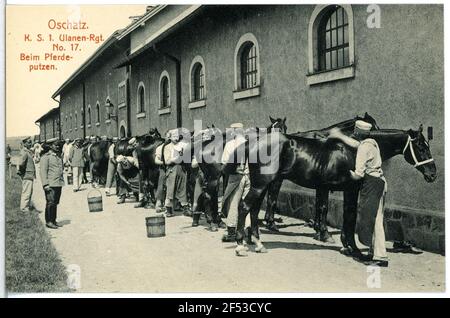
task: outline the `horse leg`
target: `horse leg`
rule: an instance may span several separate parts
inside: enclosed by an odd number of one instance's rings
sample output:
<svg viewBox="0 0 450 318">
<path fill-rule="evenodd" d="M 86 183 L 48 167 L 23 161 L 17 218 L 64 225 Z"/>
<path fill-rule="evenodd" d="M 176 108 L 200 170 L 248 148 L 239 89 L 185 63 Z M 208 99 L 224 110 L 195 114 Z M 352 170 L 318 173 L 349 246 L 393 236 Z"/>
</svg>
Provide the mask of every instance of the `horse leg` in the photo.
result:
<svg viewBox="0 0 450 318">
<path fill-rule="evenodd" d="M 319 224 L 315 225 L 316 232 L 315 239 L 325 242 L 330 243 L 336 243 L 332 237 L 329 233 L 327 227 L 327 220 L 328 206 L 329 192 L 327 188 L 320 188 L 316 190 L 316 220 L 319 219 Z M 318 217 L 317 215 L 321 215 Z"/>
<path fill-rule="evenodd" d="M 278 232 L 279 232 L 279 230 L 275 223 L 274 216 L 279 192 L 282 184 L 282 180 L 276 180 L 269 184 L 267 194 L 268 192 L 267 199 L 267 206 L 265 216 L 266 228 L 271 231 Z"/>
<path fill-rule="evenodd" d="M 247 248 L 243 245 L 243 241 L 245 237 L 245 221 L 247 216 L 257 201 L 261 196 L 264 191 L 260 189 L 256 189 L 251 187 L 249 192 L 244 199 L 240 201 L 239 207 L 237 227 L 236 236 L 237 248 L 236 246 L 235 252 L 237 256 L 247 256 Z M 255 217 L 253 217 L 252 228 L 257 229 L 257 214 L 255 222 Z M 253 223 L 256 222 L 256 225 Z"/>
<path fill-rule="evenodd" d="M 264 197 L 267 191 L 266 189 L 260 196 L 256 201 L 250 213 L 251 221 L 251 233 L 256 245 L 255 250 L 255 252 L 260 253 L 267 253 L 267 250 L 262 243 L 260 239 L 260 234 L 258 222 L 258 217 L 262 203 Z"/>
<path fill-rule="evenodd" d="M 359 249 L 356 244 L 355 237 L 355 231 L 357 216 L 357 208 L 358 194 L 359 190 L 357 186 L 344 191 L 344 205 L 343 222 L 343 226 L 341 234 L 341 241 L 343 245 L 342 253 L 358 257 L 362 255 L 361 251 Z"/>
</svg>

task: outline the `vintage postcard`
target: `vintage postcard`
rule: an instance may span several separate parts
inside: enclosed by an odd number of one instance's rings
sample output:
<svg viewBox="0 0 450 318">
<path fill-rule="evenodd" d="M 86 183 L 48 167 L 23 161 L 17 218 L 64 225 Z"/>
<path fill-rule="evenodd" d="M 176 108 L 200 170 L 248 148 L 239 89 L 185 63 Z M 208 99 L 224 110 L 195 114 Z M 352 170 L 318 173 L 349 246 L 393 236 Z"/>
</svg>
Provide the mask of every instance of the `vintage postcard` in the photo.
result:
<svg viewBox="0 0 450 318">
<path fill-rule="evenodd" d="M 445 293 L 444 37 L 444 4 L 339 4 L 157 4 L 36 5 L 12 4 L 5 5 L 6 125 L 5 156 L 5 288 L 9 297 L 30 293 L 171 293 L 436 293 Z M 188 302 L 180 311 L 191 311 Z"/>
</svg>

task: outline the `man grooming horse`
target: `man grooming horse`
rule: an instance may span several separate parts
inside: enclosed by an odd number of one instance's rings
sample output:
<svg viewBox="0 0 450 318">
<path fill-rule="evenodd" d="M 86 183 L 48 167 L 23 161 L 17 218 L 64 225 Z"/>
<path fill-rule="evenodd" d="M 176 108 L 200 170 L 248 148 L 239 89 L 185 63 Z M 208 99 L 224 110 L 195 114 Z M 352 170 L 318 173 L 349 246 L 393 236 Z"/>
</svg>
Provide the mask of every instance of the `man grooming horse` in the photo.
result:
<svg viewBox="0 0 450 318">
<path fill-rule="evenodd" d="M 385 233 L 383 224 L 385 195 L 387 190 L 387 183 L 381 167 L 382 161 L 381 155 L 378 144 L 374 139 L 367 137 L 373 125 L 363 121 L 359 120 L 355 124 L 355 129 L 352 137 L 346 136 L 337 128 L 332 130 L 328 138 L 335 138 L 339 139 L 349 146 L 357 149 L 355 164 L 355 170 L 350 170 L 351 178 L 356 181 L 362 180 L 360 192 L 360 202 L 359 221 L 357 230 L 359 238 L 362 243 L 371 247 L 366 265 L 375 265 L 383 267 L 388 267 L 388 260 L 385 243 Z"/>
</svg>

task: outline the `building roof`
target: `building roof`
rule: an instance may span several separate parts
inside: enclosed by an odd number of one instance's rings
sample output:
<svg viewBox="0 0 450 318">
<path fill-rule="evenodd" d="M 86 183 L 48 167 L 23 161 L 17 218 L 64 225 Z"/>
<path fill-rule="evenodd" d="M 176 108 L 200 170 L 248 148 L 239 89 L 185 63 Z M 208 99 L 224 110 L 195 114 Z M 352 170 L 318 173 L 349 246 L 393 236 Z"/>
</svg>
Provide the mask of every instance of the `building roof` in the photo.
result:
<svg viewBox="0 0 450 318">
<path fill-rule="evenodd" d="M 131 64 L 134 59 L 135 59 L 151 47 L 153 47 L 156 43 L 175 31 L 180 27 L 186 24 L 194 15 L 194 14 L 199 12 L 199 9 L 203 6 L 199 5 L 192 5 L 187 9 L 174 19 L 170 21 L 164 26 L 155 32 L 148 38 L 145 41 L 140 48 L 137 49 L 113 67 L 118 68 Z M 129 34 L 138 27 L 144 24 L 148 20 L 163 10 L 168 5 L 162 5 L 156 7 L 151 11 L 147 13 L 138 20 L 136 24 L 131 27 L 126 29 L 120 36 L 124 36 Z"/>
<path fill-rule="evenodd" d="M 86 68 L 90 65 L 109 48 L 115 43 L 117 42 L 117 36 L 121 30 L 116 30 L 111 36 L 107 38 L 97 50 L 79 67 L 75 71 L 55 92 L 52 96 L 53 99 L 57 96 L 66 88 L 77 78 L 81 75 Z"/>
<path fill-rule="evenodd" d="M 36 120 L 35 123 L 43 121 L 45 119 L 50 116 L 54 115 L 54 114 L 59 112 L 59 107 L 54 107 L 56 108 L 53 108 Z"/>
<path fill-rule="evenodd" d="M 158 5 L 149 10 L 138 19 L 124 29 L 122 31 L 118 38 L 120 40 L 128 35 L 133 31 L 143 24 L 152 17 L 158 13 L 166 7 L 168 6 L 166 5 Z"/>
<path fill-rule="evenodd" d="M 133 30 L 137 28 L 141 24 L 144 17 L 149 16 L 157 8 L 162 6 L 152 7 L 148 6 L 145 14 L 139 18 L 135 20 L 126 27 L 122 29 L 117 30 L 111 34 L 83 64 L 61 85 L 55 92 L 52 96 L 52 98 L 55 98 L 77 78 L 82 74 L 85 69 L 89 66 L 115 43 L 124 38 Z"/>
</svg>

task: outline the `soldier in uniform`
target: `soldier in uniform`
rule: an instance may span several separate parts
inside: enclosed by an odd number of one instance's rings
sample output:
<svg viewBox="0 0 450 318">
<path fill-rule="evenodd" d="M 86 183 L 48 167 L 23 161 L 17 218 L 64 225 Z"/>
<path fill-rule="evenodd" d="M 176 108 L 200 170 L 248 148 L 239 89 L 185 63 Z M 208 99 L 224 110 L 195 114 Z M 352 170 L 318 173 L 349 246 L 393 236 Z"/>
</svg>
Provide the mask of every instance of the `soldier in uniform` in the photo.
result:
<svg viewBox="0 0 450 318">
<path fill-rule="evenodd" d="M 23 146 L 20 152 L 19 160 L 17 166 L 18 168 L 17 173 L 22 180 L 22 191 L 21 195 L 20 208 L 22 212 L 30 212 L 34 207 L 32 203 L 33 183 L 36 176 L 35 166 L 33 158 L 33 153 L 31 150 L 32 145 L 32 141 L 30 137 L 28 137 L 22 140 L 22 144 Z"/>
</svg>

